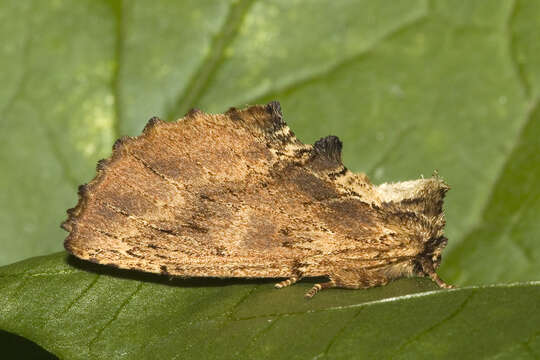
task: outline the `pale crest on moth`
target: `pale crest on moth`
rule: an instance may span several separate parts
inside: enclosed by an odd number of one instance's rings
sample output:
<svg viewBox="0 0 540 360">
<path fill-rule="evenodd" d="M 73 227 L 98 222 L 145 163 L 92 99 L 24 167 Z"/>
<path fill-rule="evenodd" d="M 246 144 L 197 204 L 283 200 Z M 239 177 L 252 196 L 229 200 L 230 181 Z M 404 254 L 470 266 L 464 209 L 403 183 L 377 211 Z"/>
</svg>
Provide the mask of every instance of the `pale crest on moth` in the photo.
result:
<svg viewBox="0 0 540 360">
<path fill-rule="evenodd" d="M 89 184 L 80 187 L 78 205 L 68 211 L 69 218 L 61 225 L 70 233 L 64 243 L 68 252 L 82 259 L 126 269 L 184 277 L 288 278 L 275 286 L 279 288 L 290 285 L 303 277 L 327 276 L 329 281 L 315 286 L 305 295 L 309 297 L 327 287 L 366 288 L 385 284 L 392 279 L 407 276 L 428 276 L 442 287 L 449 287 L 436 274 L 447 239 L 443 236 L 444 218 L 441 204 L 448 187 L 439 177 L 374 186 L 364 174 L 354 174 L 341 161 L 342 142 L 335 136 L 324 137 L 312 145 L 302 144 L 284 122 L 279 102 L 272 102 L 265 106 L 258 105 L 239 110 L 232 108 L 224 114 L 209 114 L 193 109 L 183 119 L 168 123 L 152 117 L 139 137 L 124 137 L 115 143 L 111 158 L 98 162 L 97 175 Z"/>
</svg>

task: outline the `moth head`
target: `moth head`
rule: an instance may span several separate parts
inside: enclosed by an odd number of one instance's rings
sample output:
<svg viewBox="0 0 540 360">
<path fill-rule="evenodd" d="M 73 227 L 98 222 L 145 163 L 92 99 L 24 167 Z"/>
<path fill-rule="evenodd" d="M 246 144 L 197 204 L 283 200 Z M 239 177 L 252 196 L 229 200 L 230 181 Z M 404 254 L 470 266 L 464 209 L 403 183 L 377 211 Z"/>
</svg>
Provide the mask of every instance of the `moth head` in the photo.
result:
<svg viewBox="0 0 540 360">
<path fill-rule="evenodd" d="M 451 188 L 441 179 L 437 175 L 427 179 L 421 179 L 396 183 L 384 183 L 375 188 L 382 202 L 387 203 L 394 204 L 404 210 L 419 213 L 438 222 L 438 225 L 444 226 L 443 206 L 443 202 L 446 192 Z"/>
</svg>

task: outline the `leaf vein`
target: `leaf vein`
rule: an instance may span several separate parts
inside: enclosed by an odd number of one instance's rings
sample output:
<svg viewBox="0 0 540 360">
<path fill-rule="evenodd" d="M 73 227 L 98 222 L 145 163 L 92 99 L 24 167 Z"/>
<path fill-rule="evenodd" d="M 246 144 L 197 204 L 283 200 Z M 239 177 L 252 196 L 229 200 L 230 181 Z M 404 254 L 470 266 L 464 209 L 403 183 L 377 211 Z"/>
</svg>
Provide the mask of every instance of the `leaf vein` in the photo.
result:
<svg viewBox="0 0 540 360">
<path fill-rule="evenodd" d="M 322 356 L 326 358 L 331 348 L 337 340 L 344 332 L 356 319 L 359 316 L 363 309 L 361 308 L 360 310 L 356 312 L 356 314 L 351 317 L 350 320 L 345 323 L 342 328 L 338 330 L 330 340 L 322 355 Z"/>
<path fill-rule="evenodd" d="M 269 332 L 282 317 L 283 316 L 277 316 L 277 317 L 273 319 L 269 319 L 269 324 L 261 329 L 261 330 L 254 335 L 249 342 L 244 348 L 242 352 L 234 354 L 237 356 L 241 358 L 240 354 L 242 353 L 246 353 L 250 346 L 251 346 L 257 343 L 257 342 L 265 333 Z"/>
<path fill-rule="evenodd" d="M 473 235 L 475 231 L 484 226 L 487 222 L 487 216 L 497 188 L 502 179 L 505 174 L 505 170 L 509 165 L 509 161 L 520 145 L 520 140 L 523 136 L 523 134 L 532 118 L 537 107 L 540 106 L 540 101 L 537 100 L 533 103 L 528 112 L 526 119 L 521 125 L 520 130 L 513 143 L 506 155 L 504 161 L 501 165 L 495 177 L 495 180 L 490 184 L 491 190 L 490 194 L 486 198 L 480 212 L 480 219 L 476 225 L 471 226 L 470 230 L 462 237 L 459 243 L 463 243 L 463 241 Z M 454 246 L 447 251 L 446 256 L 448 258 L 454 254 L 458 246 Z M 459 239 L 454 239 L 455 243 Z"/>
<path fill-rule="evenodd" d="M 511 64 L 514 70 L 515 74 L 526 97 L 530 99 L 531 93 L 531 85 L 528 80 L 525 66 L 518 61 L 518 52 L 514 35 L 512 33 L 512 27 L 516 18 L 519 8 L 518 4 L 518 0 L 514 0 L 511 7 L 509 11 L 505 30 L 507 34 L 508 47 L 508 51 Z"/>
<path fill-rule="evenodd" d="M 82 271 L 78 270 L 65 270 L 63 271 L 52 272 L 30 273 L 26 272 L 10 274 L 0 274 L 0 278 L 10 278 L 19 277 L 25 279 L 25 278 L 38 277 L 66 275 L 70 275 L 79 273 Z"/>
<path fill-rule="evenodd" d="M 62 311 L 62 313 L 66 313 L 71 310 L 72 307 L 86 294 L 94 287 L 100 277 L 100 274 L 97 274 L 87 287 L 77 296 L 76 296 L 74 300 L 70 302 L 66 308 L 66 309 Z"/>
<path fill-rule="evenodd" d="M 242 303 L 246 301 L 257 288 L 259 288 L 259 286 L 254 286 L 253 288 L 242 297 L 239 300 L 239 301 L 234 304 L 229 312 L 228 320 L 235 320 L 237 319 L 233 318 L 234 313 Z"/>
<path fill-rule="evenodd" d="M 94 344 L 98 341 L 102 334 L 114 321 L 118 319 L 119 316 L 122 311 L 142 288 L 144 283 L 140 282 L 134 291 L 123 301 L 115 312 L 110 320 L 102 327 L 98 331 L 96 335 L 88 344 L 88 349 L 89 353 L 92 353 L 92 348 Z"/>
<path fill-rule="evenodd" d="M 6 104 L 2 110 L 3 115 L 13 106 L 15 102 L 22 94 L 27 81 L 28 75 L 28 71 L 27 60 L 29 56 L 30 48 L 31 36 L 25 36 L 24 41 L 22 48 L 22 63 L 23 71 L 16 86 L 11 96 L 6 103 Z"/>
<path fill-rule="evenodd" d="M 236 38 L 247 13 L 255 1 L 253 0 L 241 0 L 230 6 L 228 15 L 221 28 L 216 34 L 212 42 L 209 53 L 201 63 L 199 67 L 193 74 L 186 87 L 173 107 L 167 112 L 166 119 L 173 120 L 179 113 L 195 106 L 210 83 L 212 78 L 219 68 L 223 61 L 225 52 L 227 48 Z"/>
<path fill-rule="evenodd" d="M 460 314 L 466 307 L 470 301 L 477 290 L 472 290 L 471 292 L 460 305 L 459 307 L 450 314 L 442 319 L 431 326 L 415 335 L 405 342 L 392 354 L 392 358 L 403 351 L 407 347 L 413 343 L 417 342 L 420 338 L 429 333 L 435 329 L 450 321 Z"/>
<path fill-rule="evenodd" d="M 498 284 L 478 286 L 470 286 L 461 288 L 441 290 L 435 290 L 386 298 L 377 300 L 343 306 L 338 306 L 312 310 L 301 311 L 282 313 L 269 313 L 252 316 L 233 318 L 230 320 L 239 321 L 250 320 L 269 317 L 286 316 L 333 311 L 349 310 L 350 309 L 367 307 L 385 303 L 392 303 L 417 298 L 439 295 L 454 292 L 471 291 L 475 292 L 476 290 L 490 288 L 508 288 L 528 286 L 540 286 L 540 281 L 529 281 L 527 282 L 523 282 L 504 284 Z"/>
<path fill-rule="evenodd" d="M 292 82 L 258 94 L 251 98 L 245 99 L 244 103 L 257 103 L 262 102 L 264 98 L 274 97 L 278 94 L 287 94 L 317 82 L 321 82 L 332 75 L 364 58 L 367 55 L 373 52 L 381 42 L 388 40 L 411 28 L 415 27 L 424 22 L 428 19 L 428 12 L 423 12 L 418 16 L 413 18 L 386 32 L 369 47 L 362 50 L 330 65 L 326 66 L 314 71 L 303 78 L 299 78 Z"/>
</svg>

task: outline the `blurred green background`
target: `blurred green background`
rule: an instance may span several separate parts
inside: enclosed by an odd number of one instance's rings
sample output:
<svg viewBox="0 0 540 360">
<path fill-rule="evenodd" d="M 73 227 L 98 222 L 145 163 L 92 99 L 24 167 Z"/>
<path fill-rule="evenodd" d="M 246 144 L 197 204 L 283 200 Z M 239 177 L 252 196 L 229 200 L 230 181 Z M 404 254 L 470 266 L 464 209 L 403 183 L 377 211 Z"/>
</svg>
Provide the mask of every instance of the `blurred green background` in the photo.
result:
<svg viewBox="0 0 540 360">
<path fill-rule="evenodd" d="M 441 271 L 443 278 L 457 285 L 534 280 L 540 275 L 540 110 L 538 104 L 540 89 L 540 2 L 536 1 L 252 1 L 36 1 L 0 1 L 0 228 L 0 265 L 61 250 L 65 232 L 59 228 L 66 209 L 75 205 L 77 186 L 93 179 L 96 161 L 110 155 L 112 142 L 122 135 L 138 135 L 149 118 L 155 115 L 172 121 L 194 106 L 209 112 L 223 112 L 229 107 L 280 100 L 287 123 L 305 143 L 333 133 L 344 141 L 344 163 L 352 170 L 366 172 L 375 183 L 429 177 L 435 169 L 452 187 L 446 202 L 448 246 Z"/>
</svg>

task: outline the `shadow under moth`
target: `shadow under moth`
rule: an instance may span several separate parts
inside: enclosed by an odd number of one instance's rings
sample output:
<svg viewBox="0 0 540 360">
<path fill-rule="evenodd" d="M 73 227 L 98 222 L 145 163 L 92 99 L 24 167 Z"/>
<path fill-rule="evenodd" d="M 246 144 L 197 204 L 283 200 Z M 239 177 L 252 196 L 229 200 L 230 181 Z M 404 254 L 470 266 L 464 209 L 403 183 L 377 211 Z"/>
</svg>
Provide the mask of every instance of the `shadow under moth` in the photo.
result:
<svg viewBox="0 0 540 360">
<path fill-rule="evenodd" d="M 78 204 L 68 211 L 68 218 L 61 226 L 70 233 L 64 242 L 66 250 L 80 259 L 121 268 L 182 277 L 287 278 L 274 286 L 280 288 L 291 285 L 304 277 L 327 277 L 328 281 L 315 285 L 305 295 L 311 297 L 324 288 L 367 288 L 385 284 L 393 279 L 411 276 L 428 276 L 441 287 L 449 287 L 436 274 L 447 239 L 443 236 L 444 216 L 442 208 L 444 196 L 449 187 L 436 176 L 428 179 L 373 185 L 365 174 L 351 172 L 341 162 L 342 143 L 335 135 L 322 138 L 311 145 L 300 142 L 286 124 L 278 102 L 241 109 L 232 108 L 223 114 L 208 114 L 194 109 L 175 122 L 165 122 L 152 117 L 139 137 L 123 137 L 114 144 L 112 156 L 97 163 L 97 176 L 88 184 L 80 186 Z"/>
</svg>

